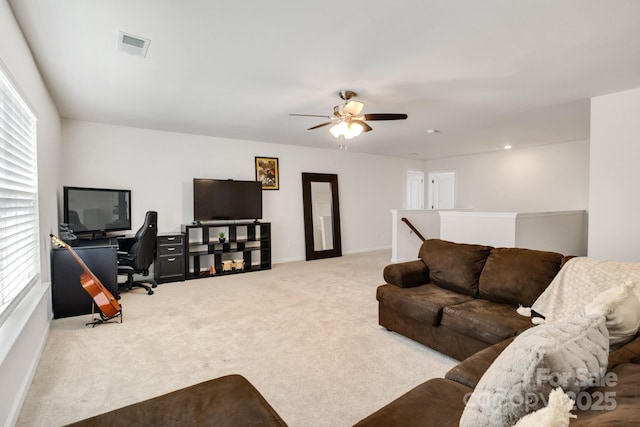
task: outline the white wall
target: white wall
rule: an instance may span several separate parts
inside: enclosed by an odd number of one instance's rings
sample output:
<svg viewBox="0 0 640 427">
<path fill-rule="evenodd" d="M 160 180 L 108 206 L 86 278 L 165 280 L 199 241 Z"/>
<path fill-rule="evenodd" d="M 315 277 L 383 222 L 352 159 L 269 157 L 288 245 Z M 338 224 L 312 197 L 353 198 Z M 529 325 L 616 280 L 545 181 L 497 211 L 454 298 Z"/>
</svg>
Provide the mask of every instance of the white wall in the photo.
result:
<svg viewBox="0 0 640 427">
<path fill-rule="evenodd" d="M 58 113 L 46 88 L 11 10 L 6 0 L 0 0 L 0 60 L 33 110 L 37 118 L 39 209 L 39 223 L 41 239 L 41 282 L 31 290 L 19 306 L 0 327 L 0 425 L 7 426 L 14 424 L 36 368 L 38 360 L 45 343 L 51 318 L 49 252 L 50 244 L 48 233 L 57 230 L 57 202 L 56 193 L 60 180 L 60 121 Z"/>
<path fill-rule="evenodd" d="M 482 244 L 497 247 L 514 247 L 556 252 L 566 255 L 587 256 L 587 237 L 586 210 L 531 213 L 503 212 L 467 212 L 457 211 L 440 211 L 440 226 L 441 238 L 445 240 L 462 243 Z"/>
<path fill-rule="evenodd" d="M 640 235 L 639 216 L 640 208 L 640 169 L 638 160 L 640 156 L 640 89 L 627 91 L 593 98 L 591 104 L 591 158 L 589 208 L 590 213 L 589 228 L 589 256 L 599 259 L 608 259 L 625 262 L 640 262 Z"/>
<path fill-rule="evenodd" d="M 426 161 L 426 168 L 429 173 L 441 171 L 456 171 L 456 208 L 473 208 L 477 211 L 538 212 L 547 211 L 586 210 L 588 206 L 589 186 L 589 141 L 575 141 L 527 148 L 507 150 L 477 155 L 455 157 Z"/>
<path fill-rule="evenodd" d="M 425 240 L 437 238 L 441 238 L 441 220 L 440 213 L 446 210 L 420 210 L 391 210 L 392 220 L 391 226 L 392 230 L 392 253 L 391 262 L 395 263 L 417 259 L 422 240 L 413 232 L 409 226 L 402 221 L 404 217 L 412 224 Z"/>
<path fill-rule="evenodd" d="M 146 210 L 158 210 L 159 232 L 179 231 L 181 224 L 193 221 L 192 178 L 242 179 L 255 180 L 254 156 L 279 157 L 280 191 L 263 191 L 263 220 L 272 222 L 272 257 L 274 263 L 304 259 L 305 252 L 301 176 L 301 172 L 338 173 L 342 244 L 344 254 L 391 247 L 390 210 L 403 205 L 406 171 L 423 169 L 424 161 L 361 154 L 330 149 L 318 149 L 191 135 L 70 120 L 63 120 L 62 128 L 63 150 L 63 185 L 132 189 L 132 212 L 134 230 L 140 225 Z"/>
</svg>

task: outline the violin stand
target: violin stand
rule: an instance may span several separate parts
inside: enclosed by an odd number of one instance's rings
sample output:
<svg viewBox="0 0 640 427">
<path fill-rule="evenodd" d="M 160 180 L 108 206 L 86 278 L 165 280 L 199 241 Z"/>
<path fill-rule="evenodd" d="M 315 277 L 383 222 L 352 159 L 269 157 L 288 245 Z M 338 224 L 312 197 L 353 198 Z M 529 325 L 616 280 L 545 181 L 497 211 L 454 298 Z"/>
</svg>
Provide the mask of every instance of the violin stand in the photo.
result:
<svg viewBox="0 0 640 427">
<path fill-rule="evenodd" d="M 106 318 L 103 313 L 99 311 L 100 318 L 95 316 L 96 313 L 95 310 L 96 307 L 94 302 L 92 308 L 91 317 L 92 315 L 92 321 L 85 324 L 85 326 L 92 325 L 93 328 L 97 325 L 105 323 L 123 323 L 122 306 L 120 306 L 120 311 L 115 315 L 109 318 Z M 119 322 L 115 319 L 119 318 Z"/>
</svg>

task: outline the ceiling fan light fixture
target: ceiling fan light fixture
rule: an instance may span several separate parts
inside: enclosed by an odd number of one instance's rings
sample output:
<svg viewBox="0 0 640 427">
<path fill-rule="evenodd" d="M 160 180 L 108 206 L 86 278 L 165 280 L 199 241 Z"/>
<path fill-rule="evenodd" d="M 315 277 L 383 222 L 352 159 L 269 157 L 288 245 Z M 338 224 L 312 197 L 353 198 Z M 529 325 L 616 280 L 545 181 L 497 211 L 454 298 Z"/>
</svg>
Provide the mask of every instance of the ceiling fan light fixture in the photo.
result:
<svg viewBox="0 0 640 427">
<path fill-rule="evenodd" d="M 361 102 L 353 100 L 349 100 L 342 108 L 342 112 L 352 116 L 357 116 L 362 110 L 364 106 L 365 105 Z"/>
<path fill-rule="evenodd" d="M 329 131 L 336 139 L 340 139 L 340 149 L 346 149 L 346 145 L 345 141 L 359 136 L 364 132 L 368 132 L 373 129 L 366 121 L 402 120 L 407 119 L 407 114 L 401 113 L 388 113 L 368 114 L 360 115 L 364 105 L 362 102 L 351 99 L 357 95 L 354 91 L 339 91 L 340 98 L 346 102 L 333 107 L 333 116 L 329 116 L 308 114 L 289 114 L 293 116 L 302 116 L 325 117 L 330 121 L 308 128 L 311 130 L 326 126 L 330 126 Z"/>
<path fill-rule="evenodd" d="M 349 128 L 348 124 L 344 121 L 340 121 L 340 122 L 330 128 L 330 132 L 334 137 L 338 138 L 342 135 L 346 135 L 347 131 L 348 132 Z"/>
<path fill-rule="evenodd" d="M 345 135 L 345 138 L 350 139 L 351 139 L 358 136 L 362 133 L 364 129 L 362 125 L 361 124 L 356 122 L 352 122 L 349 126 L 348 130 Z"/>
<path fill-rule="evenodd" d="M 338 129 L 338 125 L 333 125 L 329 130 L 332 135 L 336 138 L 339 138 L 340 134 L 340 130 Z"/>
<path fill-rule="evenodd" d="M 360 135 L 364 131 L 364 127 L 358 122 L 350 122 L 343 120 L 338 123 L 330 128 L 330 133 L 336 138 L 342 136 L 346 139 L 352 139 Z"/>
</svg>

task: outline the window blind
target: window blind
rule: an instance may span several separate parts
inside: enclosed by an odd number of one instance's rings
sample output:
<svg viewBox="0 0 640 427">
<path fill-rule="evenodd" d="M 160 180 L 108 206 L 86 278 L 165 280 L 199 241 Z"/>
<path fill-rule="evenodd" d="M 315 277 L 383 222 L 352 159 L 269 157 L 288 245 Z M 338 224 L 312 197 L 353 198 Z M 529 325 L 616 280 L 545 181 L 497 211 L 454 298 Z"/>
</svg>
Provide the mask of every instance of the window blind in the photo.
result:
<svg viewBox="0 0 640 427">
<path fill-rule="evenodd" d="M 40 266 L 38 216 L 36 120 L 34 115 L 14 86 L 0 65 L 0 323 L 10 312 L 12 307 L 16 305 L 29 288 L 39 279 Z"/>
</svg>

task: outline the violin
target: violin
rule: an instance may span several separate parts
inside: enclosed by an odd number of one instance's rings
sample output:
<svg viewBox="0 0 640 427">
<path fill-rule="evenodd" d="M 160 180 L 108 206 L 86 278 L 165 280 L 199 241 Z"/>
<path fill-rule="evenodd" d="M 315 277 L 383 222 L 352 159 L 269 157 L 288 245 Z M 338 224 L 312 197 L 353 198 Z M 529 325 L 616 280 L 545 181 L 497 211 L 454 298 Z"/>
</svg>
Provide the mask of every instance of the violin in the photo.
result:
<svg viewBox="0 0 640 427">
<path fill-rule="evenodd" d="M 121 314 L 121 306 L 118 301 L 100 281 L 89 269 L 84 262 L 71 247 L 58 237 L 50 234 L 53 243 L 68 250 L 72 256 L 82 268 L 83 272 L 80 276 L 80 281 L 82 286 L 91 297 L 100 310 L 100 315 L 103 320 L 108 320 Z"/>
</svg>

